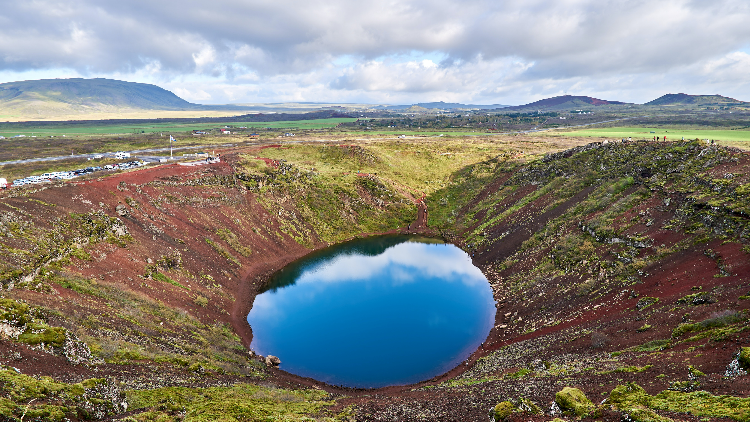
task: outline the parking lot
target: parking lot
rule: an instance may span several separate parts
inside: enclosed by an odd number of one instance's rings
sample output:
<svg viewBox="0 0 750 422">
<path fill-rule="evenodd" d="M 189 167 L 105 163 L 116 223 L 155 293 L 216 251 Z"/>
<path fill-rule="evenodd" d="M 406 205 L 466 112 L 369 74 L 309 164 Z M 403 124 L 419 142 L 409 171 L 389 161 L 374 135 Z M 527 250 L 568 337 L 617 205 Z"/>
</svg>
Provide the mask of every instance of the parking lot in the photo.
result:
<svg viewBox="0 0 750 422">
<path fill-rule="evenodd" d="M 129 162 L 110 164 L 103 166 L 95 166 L 77 169 L 70 171 L 62 171 L 46 173 L 36 176 L 28 176 L 24 178 L 14 180 L 11 186 L 16 187 L 32 184 L 48 183 L 57 180 L 69 180 L 79 176 L 102 171 L 111 171 L 128 169 L 146 165 L 148 162 L 141 160 L 127 161 Z"/>
</svg>

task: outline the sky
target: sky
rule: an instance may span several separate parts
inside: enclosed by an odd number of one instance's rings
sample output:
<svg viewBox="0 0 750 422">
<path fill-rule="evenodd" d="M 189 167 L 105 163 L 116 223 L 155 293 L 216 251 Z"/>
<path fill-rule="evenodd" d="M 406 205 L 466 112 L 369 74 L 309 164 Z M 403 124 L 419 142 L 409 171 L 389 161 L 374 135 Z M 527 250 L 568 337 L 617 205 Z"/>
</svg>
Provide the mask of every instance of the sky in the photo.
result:
<svg viewBox="0 0 750 422">
<path fill-rule="evenodd" d="M 719 94 L 750 102 L 750 3 L 746 0 L 387 0 L 86 0 L 0 0 L 0 82 L 65 77 L 100 77 L 159 85 L 192 102 L 207 104 L 293 102 L 404 104 L 434 101 L 518 105 L 557 95 L 587 95 L 602 99 L 642 103 L 668 93 Z"/>
</svg>

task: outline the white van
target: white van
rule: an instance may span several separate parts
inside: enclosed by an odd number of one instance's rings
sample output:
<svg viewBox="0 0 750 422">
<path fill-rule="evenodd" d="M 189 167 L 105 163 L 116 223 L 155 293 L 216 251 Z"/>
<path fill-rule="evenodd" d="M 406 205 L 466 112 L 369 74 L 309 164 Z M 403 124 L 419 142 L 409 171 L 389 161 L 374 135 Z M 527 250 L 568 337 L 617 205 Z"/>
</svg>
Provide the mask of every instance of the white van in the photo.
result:
<svg viewBox="0 0 750 422">
<path fill-rule="evenodd" d="M 6 179 L 4 178 L 0 178 L 0 188 L 3 189 L 7 189 L 8 185 L 8 183 Z"/>
<path fill-rule="evenodd" d="M 121 159 L 130 158 L 131 154 L 128 152 L 116 152 L 115 154 L 115 158 L 117 159 Z"/>
</svg>

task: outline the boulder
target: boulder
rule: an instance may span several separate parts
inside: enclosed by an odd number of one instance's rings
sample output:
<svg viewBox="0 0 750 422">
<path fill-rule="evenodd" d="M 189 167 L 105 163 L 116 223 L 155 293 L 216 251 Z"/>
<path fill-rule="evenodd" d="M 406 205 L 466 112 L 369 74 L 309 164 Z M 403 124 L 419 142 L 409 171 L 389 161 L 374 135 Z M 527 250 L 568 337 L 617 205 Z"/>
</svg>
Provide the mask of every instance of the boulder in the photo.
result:
<svg viewBox="0 0 750 422">
<path fill-rule="evenodd" d="M 271 355 L 267 355 L 265 359 L 265 362 L 268 367 L 277 367 L 280 365 L 281 361 L 278 357 Z"/>
<path fill-rule="evenodd" d="M 576 388 L 566 387 L 555 395 L 555 402 L 564 413 L 574 415 L 580 417 L 586 415 L 595 410 L 595 406 L 593 404 L 585 395 L 582 391 Z"/>
<path fill-rule="evenodd" d="M 115 209 L 118 215 L 122 216 L 126 216 L 128 213 L 127 207 L 121 204 L 118 204 Z"/>
</svg>

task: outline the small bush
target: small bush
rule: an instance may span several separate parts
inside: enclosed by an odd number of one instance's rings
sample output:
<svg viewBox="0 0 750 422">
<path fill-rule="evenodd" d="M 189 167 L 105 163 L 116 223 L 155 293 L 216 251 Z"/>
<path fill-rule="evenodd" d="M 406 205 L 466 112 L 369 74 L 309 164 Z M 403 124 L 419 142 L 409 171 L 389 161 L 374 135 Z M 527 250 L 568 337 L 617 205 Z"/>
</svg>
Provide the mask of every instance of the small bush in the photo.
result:
<svg viewBox="0 0 750 422">
<path fill-rule="evenodd" d="M 529 370 L 531 369 L 523 368 L 516 372 L 506 374 L 506 378 L 515 379 L 519 379 L 524 377 L 533 371 Z"/>
<path fill-rule="evenodd" d="M 608 344 L 609 342 L 609 338 L 604 334 L 600 332 L 596 331 L 592 333 L 591 337 L 591 341 L 592 347 L 598 349 L 602 348 Z"/>
<path fill-rule="evenodd" d="M 644 332 L 652 328 L 653 327 L 649 324 L 644 324 L 644 325 L 637 329 L 636 331 L 639 332 Z"/>
<path fill-rule="evenodd" d="M 497 422 L 504 421 L 514 410 L 513 404 L 508 401 L 504 401 L 497 404 L 491 411 L 490 415 L 493 420 Z"/>
<path fill-rule="evenodd" d="M 716 328 L 720 328 L 740 322 L 746 319 L 741 313 L 735 311 L 728 310 L 721 312 L 712 314 L 708 319 L 695 324 L 687 323 L 681 324 L 672 331 L 672 338 L 677 338 L 686 333 L 704 331 Z"/>
<path fill-rule="evenodd" d="M 201 295 L 199 295 L 194 299 L 194 303 L 199 306 L 202 307 L 206 307 L 208 304 L 208 298 L 205 297 Z"/>
<path fill-rule="evenodd" d="M 646 297 L 639 299 L 639 300 L 636 305 L 636 309 L 640 311 L 645 309 L 653 305 L 658 302 L 659 302 L 659 298 L 653 297 Z"/>
</svg>

